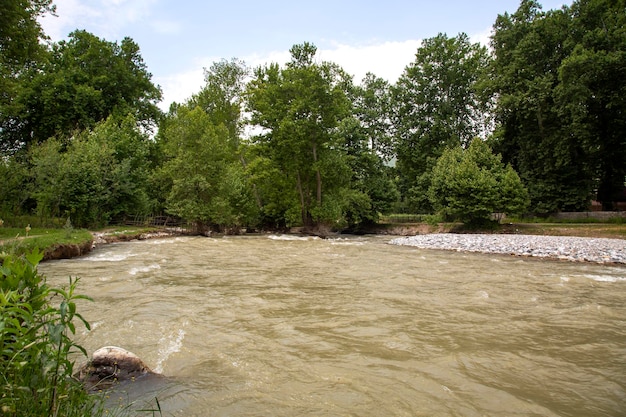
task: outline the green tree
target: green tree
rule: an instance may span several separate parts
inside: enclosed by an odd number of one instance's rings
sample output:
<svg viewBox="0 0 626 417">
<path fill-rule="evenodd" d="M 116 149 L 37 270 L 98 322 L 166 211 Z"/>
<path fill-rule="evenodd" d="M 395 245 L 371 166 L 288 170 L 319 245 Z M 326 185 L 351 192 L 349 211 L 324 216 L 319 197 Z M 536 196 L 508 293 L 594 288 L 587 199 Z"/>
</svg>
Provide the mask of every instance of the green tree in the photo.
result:
<svg viewBox="0 0 626 417">
<path fill-rule="evenodd" d="M 472 141 L 467 149 L 460 147 L 446 149 L 438 160 L 433 170 L 431 186 L 428 193 L 433 206 L 444 215 L 468 224 L 479 224 L 489 221 L 490 216 L 496 212 L 511 214 L 523 212 L 528 204 L 527 192 L 518 176 L 510 165 L 504 166 L 499 155 L 494 155 L 489 147 L 483 140 L 477 138 Z"/>
<path fill-rule="evenodd" d="M 150 209 L 147 193 L 148 157 L 151 144 L 147 136 L 140 132 L 133 117 L 129 116 L 121 121 L 110 118 L 100 123 L 91 131 L 83 131 L 73 138 L 67 146 L 62 139 L 51 139 L 31 149 L 32 175 L 34 179 L 33 197 L 37 200 L 37 210 L 42 217 L 69 216 L 76 226 L 89 227 L 107 224 L 111 220 L 125 215 L 144 214 Z"/>
<path fill-rule="evenodd" d="M 367 73 L 360 85 L 355 87 L 354 96 L 354 112 L 357 118 L 360 122 L 367 136 L 369 148 L 379 155 L 387 162 L 394 157 L 393 146 L 392 103 L 391 86 L 387 81 L 371 73 Z"/>
<path fill-rule="evenodd" d="M 161 90 L 151 82 L 151 78 L 141 57 L 138 45 L 128 37 L 119 44 L 103 40 L 85 31 L 72 32 L 68 41 L 63 41 L 53 45 L 49 59 L 35 68 L 24 72 L 19 79 L 20 87 L 14 100 L 14 113 L 3 119 L 4 124 L 0 128 L 0 142 L 5 149 L 17 149 L 32 142 L 39 143 L 53 136 L 69 137 L 77 130 L 88 129 L 111 116 L 124 118 L 130 112 L 141 126 L 149 129 L 158 119 L 161 113 L 155 104 L 161 99 Z"/>
<path fill-rule="evenodd" d="M 343 71 L 333 64 L 327 63 L 318 64 L 314 62 L 316 47 L 308 43 L 292 46 L 291 60 L 282 70 L 276 63 L 256 69 L 254 79 L 248 84 L 248 108 L 251 113 L 251 123 L 264 131 L 254 138 L 257 155 L 264 157 L 266 162 L 255 166 L 269 168 L 273 172 L 280 172 L 290 184 L 281 197 L 281 203 L 272 204 L 274 208 L 285 207 L 285 197 L 293 195 L 296 199 L 288 204 L 289 208 L 281 216 L 290 222 L 299 217 L 298 223 L 308 227 L 317 227 L 324 223 L 334 223 L 341 215 L 340 192 L 349 182 L 349 172 L 337 151 L 333 133 L 342 119 L 350 113 L 350 102 L 347 95 L 349 80 Z M 267 194 L 261 198 L 267 202 Z"/>
<path fill-rule="evenodd" d="M 193 223 L 197 233 L 205 233 L 213 228 L 222 229 L 233 226 L 240 226 L 248 220 L 245 216 L 249 207 L 250 198 L 246 179 L 243 174 L 243 169 L 231 147 L 229 131 L 223 123 L 215 127 L 210 116 L 199 105 L 192 108 L 185 105 L 176 107 L 175 113 L 171 111 L 164 129 L 161 133 L 167 159 L 158 175 L 172 185 L 166 200 L 167 211 Z"/>
<path fill-rule="evenodd" d="M 236 151 L 240 141 L 244 124 L 242 115 L 246 77 L 249 75 L 249 70 L 244 62 L 237 59 L 228 60 L 223 60 L 213 63 L 209 68 L 205 68 L 205 86 L 198 94 L 194 94 L 187 104 L 191 107 L 198 106 L 208 114 L 213 125 L 217 126 L 222 124 L 228 129 L 232 149 Z"/>
<path fill-rule="evenodd" d="M 495 56 L 491 78 L 498 101 L 496 115 L 499 125 L 493 147 L 503 155 L 505 161 L 512 163 L 529 189 L 532 210 L 539 213 L 548 213 L 563 210 L 587 210 L 596 188 L 598 198 L 610 209 L 614 198 L 624 187 L 626 146 L 622 139 L 624 127 L 624 55 L 626 36 L 624 30 L 624 2 L 593 0 L 575 1 L 570 7 L 544 12 L 536 1 L 523 0 L 515 13 L 498 16 L 491 41 Z"/>
<path fill-rule="evenodd" d="M 384 164 L 384 160 L 376 149 L 372 148 L 372 134 L 371 125 L 362 123 L 357 117 L 343 119 L 338 130 L 338 135 L 343 142 L 342 150 L 345 155 L 344 158 L 351 174 L 350 184 L 344 192 L 343 197 L 344 220 L 348 229 L 357 229 L 361 226 L 374 224 L 378 221 L 380 214 L 387 214 L 391 211 L 392 205 L 398 201 L 399 193 L 391 175 L 392 169 Z"/>
<path fill-rule="evenodd" d="M 613 210 L 615 201 L 624 200 L 624 191 L 626 176 L 626 142 L 624 138 L 626 125 L 626 1 L 592 0 L 580 0 L 574 2 L 568 10 L 569 18 L 568 43 L 574 46 L 570 54 L 561 61 L 558 74 L 559 82 L 556 93 L 559 115 L 566 121 L 571 141 L 583 144 L 586 154 L 573 163 L 580 164 L 583 158 L 588 161 L 593 181 L 597 200 L 601 202 L 605 210 Z M 583 184 L 587 184 L 591 181 L 587 179 Z"/>
<path fill-rule="evenodd" d="M 3 184 L 0 188 L 0 217 L 6 218 L 10 215 L 17 215 L 21 213 L 24 206 L 31 196 L 31 183 L 28 162 L 18 158 L 0 158 L 0 184 Z"/>
<path fill-rule="evenodd" d="M 19 76 L 34 67 L 46 57 L 46 49 L 42 41 L 46 39 L 45 35 L 37 19 L 41 16 L 54 13 L 55 8 L 52 4 L 52 0 L 3 0 L 0 4 L 0 129 L 15 128 L 21 123 L 14 116 L 20 112 L 20 104 L 16 102 L 21 86 Z M 12 147 L 0 140 L 0 151 L 13 151 Z"/>
<path fill-rule="evenodd" d="M 427 211 L 431 208 L 427 196 L 432 167 L 445 148 L 466 145 L 476 136 L 484 137 L 488 130 L 487 102 L 479 92 L 478 85 L 489 62 L 489 56 L 486 49 L 478 44 L 472 44 L 465 33 L 452 38 L 442 34 L 424 41 L 417 51 L 415 61 L 408 66 L 393 88 L 393 102 L 395 109 L 394 121 L 396 132 L 395 148 L 402 195 L 410 209 L 417 211 Z"/>
</svg>

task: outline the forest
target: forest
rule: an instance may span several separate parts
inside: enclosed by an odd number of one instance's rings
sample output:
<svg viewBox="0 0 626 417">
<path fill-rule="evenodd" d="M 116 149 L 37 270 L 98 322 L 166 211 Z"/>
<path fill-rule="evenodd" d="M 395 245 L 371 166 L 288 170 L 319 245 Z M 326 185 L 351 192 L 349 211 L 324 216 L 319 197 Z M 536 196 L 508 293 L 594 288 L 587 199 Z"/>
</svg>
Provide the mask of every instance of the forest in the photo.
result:
<svg viewBox="0 0 626 417">
<path fill-rule="evenodd" d="M 205 70 L 205 85 L 183 103 L 174 103 L 165 114 L 157 105 L 163 97 L 141 56 L 140 47 L 130 37 L 113 43 L 80 29 L 71 33 L 66 41 L 49 42 L 36 19 L 55 10 L 52 0 L 4 0 L 0 7 L 0 218 L 7 222 L 22 215 L 68 219 L 77 227 L 100 227 L 139 215 L 166 214 L 192 225 L 199 232 L 303 226 L 310 229 L 355 230 L 375 223 L 387 213 L 421 213 L 469 223 L 488 219 L 492 213 L 545 215 L 561 211 L 586 211 L 595 200 L 607 211 L 626 199 L 626 0 L 574 0 L 571 5 L 545 12 L 535 0 L 522 0 L 516 12 L 500 14 L 494 23 L 489 47 L 471 42 L 467 34 L 442 34 L 424 40 L 395 84 L 371 74 L 357 82 L 337 64 L 318 60 L 316 46 L 306 41 L 291 47 L 291 61 L 251 68 L 237 58 L 219 60 Z"/>
</svg>

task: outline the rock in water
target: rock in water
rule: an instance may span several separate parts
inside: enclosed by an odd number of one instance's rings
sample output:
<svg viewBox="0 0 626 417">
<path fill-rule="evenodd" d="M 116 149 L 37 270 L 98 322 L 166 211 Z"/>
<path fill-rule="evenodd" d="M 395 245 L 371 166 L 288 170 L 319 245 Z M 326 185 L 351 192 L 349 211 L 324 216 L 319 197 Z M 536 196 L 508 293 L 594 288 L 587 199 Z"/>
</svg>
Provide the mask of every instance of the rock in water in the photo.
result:
<svg viewBox="0 0 626 417">
<path fill-rule="evenodd" d="M 81 368 L 75 375 L 85 386 L 89 390 L 94 390 L 107 389 L 119 383 L 127 381 L 133 381 L 141 377 L 148 375 L 155 375 L 143 361 L 135 354 L 122 348 L 114 346 L 106 346 L 95 351 L 92 356 L 92 359 L 84 365 Z"/>
</svg>

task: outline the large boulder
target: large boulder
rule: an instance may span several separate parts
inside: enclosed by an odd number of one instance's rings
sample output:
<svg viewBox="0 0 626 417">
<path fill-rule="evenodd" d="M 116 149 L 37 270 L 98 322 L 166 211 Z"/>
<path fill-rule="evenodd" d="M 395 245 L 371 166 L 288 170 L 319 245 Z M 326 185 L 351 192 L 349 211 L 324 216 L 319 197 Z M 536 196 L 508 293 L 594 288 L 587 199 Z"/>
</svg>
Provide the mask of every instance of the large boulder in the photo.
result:
<svg viewBox="0 0 626 417">
<path fill-rule="evenodd" d="M 96 390 L 107 389 L 119 383 L 136 380 L 149 375 L 158 375 L 151 371 L 149 367 L 135 354 L 122 348 L 114 346 L 107 346 L 99 349 L 94 352 L 90 361 L 83 365 L 74 376 L 83 383 L 88 390 Z"/>
</svg>

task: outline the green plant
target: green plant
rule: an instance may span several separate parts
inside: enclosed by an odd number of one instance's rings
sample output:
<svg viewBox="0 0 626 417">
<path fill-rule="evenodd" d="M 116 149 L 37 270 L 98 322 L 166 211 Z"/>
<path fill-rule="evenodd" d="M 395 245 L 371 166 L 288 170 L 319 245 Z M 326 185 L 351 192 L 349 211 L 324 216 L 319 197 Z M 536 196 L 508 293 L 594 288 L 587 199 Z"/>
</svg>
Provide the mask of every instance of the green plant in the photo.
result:
<svg viewBox="0 0 626 417">
<path fill-rule="evenodd" d="M 65 224 L 63 228 L 65 232 L 65 236 L 68 240 L 69 239 L 72 237 L 72 233 L 74 229 L 71 222 L 70 217 L 68 217 Z"/>
<path fill-rule="evenodd" d="M 37 266 L 43 257 L 42 252 L 36 250 L 23 256 L 8 255 L 0 269 L 0 385 L 2 389 L 0 400 L 0 411 L 3 416 L 78 416 L 91 415 L 98 402 L 98 398 L 89 396 L 80 383 L 72 378 L 73 363 L 69 358 L 75 352 L 86 354 L 85 350 L 71 339 L 76 330 L 74 322 L 79 319 L 89 330 L 89 323 L 76 311 L 76 300 L 90 298 L 76 293 L 78 279 L 70 279 L 68 289 L 48 287 L 44 276 L 37 272 Z M 59 305 L 53 306 L 52 302 L 57 300 Z"/>
</svg>

